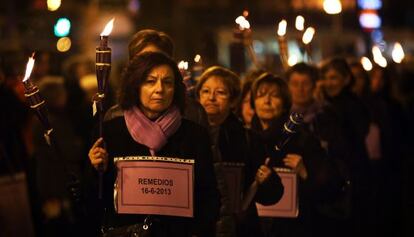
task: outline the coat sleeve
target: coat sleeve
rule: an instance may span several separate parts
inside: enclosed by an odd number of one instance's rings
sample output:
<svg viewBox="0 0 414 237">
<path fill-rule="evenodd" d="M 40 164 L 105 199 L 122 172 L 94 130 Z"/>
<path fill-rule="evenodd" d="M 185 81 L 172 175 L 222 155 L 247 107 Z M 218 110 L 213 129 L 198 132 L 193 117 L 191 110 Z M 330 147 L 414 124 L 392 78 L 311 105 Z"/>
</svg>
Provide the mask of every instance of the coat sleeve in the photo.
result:
<svg viewBox="0 0 414 237">
<path fill-rule="evenodd" d="M 197 145 L 197 156 L 195 164 L 195 216 L 193 228 L 193 234 L 197 236 L 214 236 L 214 228 L 219 212 L 219 193 L 217 189 L 217 185 L 214 170 L 210 145 L 209 136 L 206 130 L 200 126 L 198 132 L 197 139 L 195 140 Z"/>
<path fill-rule="evenodd" d="M 284 190 L 281 180 L 277 173 L 271 168 L 271 175 L 268 180 L 267 180 L 259 186 L 255 197 L 255 201 L 263 205 L 271 205 L 277 203 L 281 198 L 283 194 Z M 265 163 L 266 158 L 266 150 L 262 142 L 260 142 L 260 138 L 253 132 L 249 131 L 247 134 L 248 139 L 247 139 L 249 150 L 248 149 L 249 159 L 250 167 L 248 170 L 248 176 L 247 180 L 250 180 L 249 184 L 254 181 L 256 172 L 261 165 Z"/>
</svg>

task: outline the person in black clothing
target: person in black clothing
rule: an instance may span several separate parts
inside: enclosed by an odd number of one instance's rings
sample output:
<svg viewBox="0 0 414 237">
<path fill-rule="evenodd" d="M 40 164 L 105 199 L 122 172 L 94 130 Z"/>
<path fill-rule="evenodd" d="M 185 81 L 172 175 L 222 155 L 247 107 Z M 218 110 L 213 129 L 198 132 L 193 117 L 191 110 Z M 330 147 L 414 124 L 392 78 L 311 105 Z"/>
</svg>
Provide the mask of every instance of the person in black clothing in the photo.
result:
<svg viewBox="0 0 414 237">
<path fill-rule="evenodd" d="M 299 201 L 299 216 L 296 218 L 265 218 L 261 220 L 267 236 L 311 236 L 310 224 L 312 220 L 312 207 L 324 197 L 326 188 L 329 182 L 329 167 L 327 163 L 327 156 L 317 140 L 303 127 L 291 138 L 281 151 L 276 151 L 274 147 L 279 141 L 283 129 L 283 125 L 288 119 L 291 106 L 291 97 L 286 83 L 283 79 L 268 73 L 264 73 L 257 78 L 253 83 L 252 88 L 252 104 L 257 114 L 253 117 L 252 128 L 259 133 L 261 139 L 266 145 L 266 150 L 269 157 L 271 157 L 271 165 L 274 167 L 286 167 L 291 169 L 298 175 Z"/>
<path fill-rule="evenodd" d="M 196 88 L 196 95 L 202 105 L 207 113 L 210 126 L 209 130 L 212 141 L 212 148 L 217 180 L 222 200 L 220 211 L 220 219 L 217 224 L 216 236 L 262 236 L 259 224 L 256 207 L 254 201 L 266 205 L 274 204 L 280 199 L 283 193 L 283 187 L 277 174 L 265 165 L 265 155 L 263 147 L 258 143 L 258 139 L 249 131 L 244 129 L 241 121 L 233 114 L 232 110 L 237 104 L 240 93 L 240 81 L 238 76 L 233 72 L 225 68 L 217 66 L 213 66 L 208 69 L 200 76 L 198 84 Z M 229 188 L 230 185 L 238 185 L 226 182 L 226 163 L 240 163 L 243 167 L 243 171 L 244 181 L 239 179 L 242 191 L 247 189 L 254 180 L 258 181 L 260 185 L 253 202 L 250 205 L 244 219 L 239 221 L 235 214 L 239 211 L 231 209 L 235 204 L 242 200 L 233 200 L 229 198 L 232 194 L 227 192 L 234 190 Z"/>
<path fill-rule="evenodd" d="M 195 160 L 194 205 L 194 218 L 173 217 L 165 216 L 152 216 L 151 236 L 212 236 L 214 232 L 214 225 L 218 211 L 218 196 L 207 131 L 202 127 L 182 117 L 185 103 L 185 90 L 180 73 L 175 62 L 162 53 L 146 52 L 132 59 L 125 69 L 122 79 L 120 91 L 119 104 L 124 116 L 119 116 L 104 122 L 104 129 L 106 149 L 100 147 L 104 139 L 99 138 L 89 152 L 89 158 L 94 170 L 95 183 L 98 169 L 103 165 L 104 173 L 104 205 L 106 209 L 105 223 L 108 228 L 118 228 L 143 222 L 147 215 L 138 215 L 118 214 L 114 208 L 113 188 L 117 173 L 114 164 L 114 157 L 135 156 L 153 156 L 176 157 Z M 107 236 L 111 236 L 109 231 Z"/>
<path fill-rule="evenodd" d="M 351 219 L 352 223 L 351 234 L 363 234 L 368 232 L 369 208 L 370 203 L 369 199 L 370 189 L 370 169 L 368 156 L 365 144 L 365 140 L 368 133 L 370 120 L 369 113 L 363 102 L 355 95 L 351 91 L 355 80 L 348 64 L 344 58 L 332 58 L 323 64 L 321 68 L 321 77 L 317 84 L 316 93 L 319 99 L 322 99 L 334 112 L 338 119 L 337 123 L 339 126 L 344 137 L 344 142 L 349 155 L 345 162 L 350 172 L 350 179 L 352 183 L 352 200 Z"/>
</svg>

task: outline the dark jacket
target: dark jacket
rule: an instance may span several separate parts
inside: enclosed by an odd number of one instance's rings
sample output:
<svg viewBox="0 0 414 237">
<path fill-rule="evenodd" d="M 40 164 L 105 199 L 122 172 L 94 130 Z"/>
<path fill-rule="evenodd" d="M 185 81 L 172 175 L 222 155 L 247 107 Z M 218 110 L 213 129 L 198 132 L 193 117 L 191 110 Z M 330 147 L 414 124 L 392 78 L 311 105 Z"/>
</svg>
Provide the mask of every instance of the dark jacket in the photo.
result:
<svg viewBox="0 0 414 237">
<path fill-rule="evenodd" d="M 245 192 L 255 180 L 255 176 L 258 169 L 265 161 L 265 148 L 260 142 L 256 135 L 249 130 L 245 130 L 242 123 L 231 113 L 219 128 L 218 135 L 218 139 L 213 139 L 213 145 L 216 145 L 214 140 L 218 140 L 219 157 L 216 156 L 214 161 L 216 165 L 222 162 L 231 162 L 244 164 L 244 178 L 242 186 Z M 261 232 L 255 202 L 258 202 L 264 205 L 268 205 L 276 203 L 281 197 L 283 193 L 283 188 L 279 176 L 274 171 L 268 181 L 258 187 L 258 191 L 254 199 L 250 205 L 243 218 L 239 218 L 236 227 L 237 236 L 261 236 Z M 217 174 L 218 183 L 220 183 L 220 174 Z M 222 203 L 221 210 L 225 209 L 225 203 Z"/>
<path fill-rule="evenodd" d="M 157 156 L 172 157 L 176 157 L 195 160 L 195 165 L 194 172 L 195 176 L 194 203 L 194 218 L 173 217 L 165 216 L 154 216 L 152 228 L 153 232 L 152 236 L 189 236 L 193 235 L 202 236 L 211 236 L 214 232 L 214 226 L 218 213 L 218 195 L 211 157 L 211 153 L 207 131 L 200 126 L 186 119 L 182 119 L 182 123 L 177 132 L 168 139 L 168 143 L 156 154 Z M 150 156 L 149 148 L 134 141 L 127 129 L 123 116 L 118 116 L 104 123 L 104 138 L 109 156 L 109 165 L 104 177 L 104 206 L 106 209 L 104 220 L 106 226 L 111 227 L 115 227 L 131 225 L 144 222 L 146 215 L 135 215 L 117 214 L 114 209 L 113 202 L 113 187 L 116 177 L 116 169 L 112 158 L 122 156 Z M 96 183 L 97 171 L 93 171 Z"/>
<path fill-rule="evenodd" d="M 312 219 L 312 210 L 316 203 L 324 199 L 325 191 L 329 186 L 329 166 L 327 160 L 327 155 L 321 147 L 319 141 L 308 132 L 303 125 L 288 141 L 281 151 L 276 151 L 274 147 L 278 144 L 283 130 L 283 125 L 288 119 L 288 115 L 286 114 L 274 120 L 268 129 L 264 131 L 256 114 L 252 121 L 252 128 L 258 132 L 261 140 L 265 143 L 268 156 L 272 158 L 272 166 L 279 167 L 284 167 L 283 159 L 289 153 L 301 155 L 309 177 L 305 180 L 298 177 L 299 213 L 298 218 L 288 219 L 290 218 L 276 218 L 270 221 L 265 230 L 269 236 L 309 236 L 310 226 Z"/>
<path fill-rule="evenodd" d="M 338 126 L 341 130 L 341 134 L 343 134 L 344 140 L 346 147 L 349 152 L 349 156 L 346 162 L 351 173 L 351 178 L 354 180 L 360 180 L 369 169 L 368 157 L 365 144 L 365 138 L 368 133 L 370 119 L 368 110 L 364 105 L 362 101 L 353 94 L 345 90 L 335 97 L 328 99 L 328 107 L 335 115 L 338 120 L 337 121 Z"/>
</svg>

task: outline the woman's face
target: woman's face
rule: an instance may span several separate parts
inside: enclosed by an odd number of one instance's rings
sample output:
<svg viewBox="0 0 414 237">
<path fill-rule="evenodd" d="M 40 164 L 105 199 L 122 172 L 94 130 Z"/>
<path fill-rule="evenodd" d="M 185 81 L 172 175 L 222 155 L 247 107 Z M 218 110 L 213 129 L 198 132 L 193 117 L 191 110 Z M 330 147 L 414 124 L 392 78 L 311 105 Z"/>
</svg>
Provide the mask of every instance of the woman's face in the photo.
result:
<svg viewBox="0 0 414 237">
<path fill-rule="evenodd" d="M 151 119 L 157 118 L 163 112 L 168 109 L 171 105 L 174 97 L 174 88 L 175 80 L 173 70 L 167 65 L 161 65 L 153 68 L 149 73 L 147 77 L 143 82 L 139 89 L 140 95 L 140 108 L 147 117 Z"/>
<path fill-rule="evenodd" d="M 199 92 L 200 103 L 204 108 L 210 120 L 211 120 L 211 117 L 220 117 L 225 118 L 229 113 L 231 108 L 230 97 L 230 93 L 227 87 L 223 82 L 222 78 L 218 76 L 210 76 L 204 83 L 201 88 Z"/>
<path fill-rule="evenodd" d="M 347 77 L 344 76 L 335 70 L 333 69 L 329 69 L 323 76 L 321 82 L 325 93 L 330 97 L 334 97 L 340 94 L 344 87 L 348 84 L 350 80 L 349 76 Z"/>
<path fill-rule="evenodd" d="M 290 76 L 288 86 L 292 96 L 292 103 L 295 105 L 301 106 L 305 106 L 311 103 L 313 99 L 313 94 L 314 86 L 311 79 L 309 75 L 302 73 L 293 72 Z"/>
<path fill-rule="evenodd" d="M 283 102 L 280 96 L 280 89 L 277 84 L 272 83 L 262 82 L 258 87 L 255 99 L 254 100 L 256 113 L 259 119 L 263 121 L 269 121 L 279 117 L 283 112 Z"/>
<path fill-rule="evenodd" d="M 254 109 L 251 106 L 250 100 L 251 96 L 251 94 L 252 93 L 248 92 L 243 99 L 241 106 L 241 113 L 244 123 L 247 125 L 251 124 L 252 119 L 255 113 Z"/>
</svg>

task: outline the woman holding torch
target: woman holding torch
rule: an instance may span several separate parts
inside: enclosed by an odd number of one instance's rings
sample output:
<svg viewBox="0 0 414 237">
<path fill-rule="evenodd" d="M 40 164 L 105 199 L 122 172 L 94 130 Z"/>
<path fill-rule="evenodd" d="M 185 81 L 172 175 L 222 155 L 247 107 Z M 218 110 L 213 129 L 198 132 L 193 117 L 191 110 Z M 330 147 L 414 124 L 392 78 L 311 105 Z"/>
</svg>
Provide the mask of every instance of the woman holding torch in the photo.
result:
<svg viewBox="0 0 414 237">
<path fill-rule="evenodd" d="M 225 180 L 226 170 L 226 163 L 238 163 L 244 166 L 243 172 L 244 182 L 239 179 L 242 191 L 247 189 L 251 183 L 255 180 L 259 183 L 258 191 L 254 197 L 254 201 L 267 205 L 274 204 L 279 200 L 283 193 L 283 188 L 280 179 L 274 171 L 265 165 L 265 158 L 264 149 L 254 135 L 244 129 L 242 122 L 238 120 L 232 111 L 238 104 L 240 93 L 240 80 L 235 73 L 225 68 L 216 66 L 208 68 L 200 77 L 196 91 L 196 95 L 207 113 L 209 122 L 209 130 L 212 142 L 213 157 L 215 165 L 216 176 L 221 196 L 220 218 L 216 226 L 216 236 L 261 236 L 256 207 L 254 202 L 251 203 L 242 215 L 245 216 L 237 221 L 236 216 L 239 210 L 231 210 L 237 201 L 230 198 L 231 193 L 238 188 L 229 188 L 237 184 L 230 184 Z"/>
<path fill-rule="evenodd" d="M 195 159 L 194 212 L 194 219 L 179 217 L 154 216 L 149 236 L 212 236 L 216 215 L 218 211 L 218 195 L 215 181 L 207 132 L 203 127 L 181 117 L 184 109 L 185 90 L 181 75 L 175 62 L 162 53 L 147 52 L 136 56 L 128 64 L 121 79 L 119 102 L 123 115 L 104 122 L 104 129 L 106 149 L 99 147 L 103 142 L 102 138 L 98 139 L 89 152 L 90 163 L 94 168 L 96 177 L 99 169 L 104 169 L 104 201 L 107 212 L 105 219 L 107 229 L 106 236 L 118 236 L 111 234 L 110 229 L 119 230 L 128 236 L 137 233 L 128 231 L 128 226 L 144 222 L 147 216 L 135 214 L 129 215 L 116 213 L 114 206 L 113 189 L 117 171 L 113 158 L 123 156 L 137 156 L 135 155 L 177 157 L 189 159 Z"/>
</svg>

